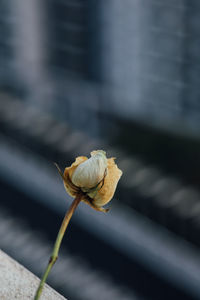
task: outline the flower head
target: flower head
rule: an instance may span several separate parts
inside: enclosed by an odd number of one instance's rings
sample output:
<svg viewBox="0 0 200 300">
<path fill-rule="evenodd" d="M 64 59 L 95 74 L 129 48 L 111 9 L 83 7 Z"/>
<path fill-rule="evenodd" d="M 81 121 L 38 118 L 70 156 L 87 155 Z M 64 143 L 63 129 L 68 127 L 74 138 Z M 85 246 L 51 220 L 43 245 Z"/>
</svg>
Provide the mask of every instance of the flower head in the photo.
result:
<svg viewBox="0 0 200 300">
<path fill-rule="evenodd" d="M 74 163 L 69 167 L 65 168 L 64 174 L 59 170 L 63 179 L 65 188 L 69 195 L 75 198 L 78 194 L 82 193 L 83 197 L 82 196 L 82 200 L 97 210 L 106 211 L 101 207 L 109 202 L 112 198 L 116 189 L 119 180 L 122 174 L 122 172 L 117 166 L 114 161 L 114 158 L 106 159 L 106 154 L 103 150 L 91 151 L 91 156 L 89 159 L 85 156 L 81 156 L 77 157 Z"/>
</svg>

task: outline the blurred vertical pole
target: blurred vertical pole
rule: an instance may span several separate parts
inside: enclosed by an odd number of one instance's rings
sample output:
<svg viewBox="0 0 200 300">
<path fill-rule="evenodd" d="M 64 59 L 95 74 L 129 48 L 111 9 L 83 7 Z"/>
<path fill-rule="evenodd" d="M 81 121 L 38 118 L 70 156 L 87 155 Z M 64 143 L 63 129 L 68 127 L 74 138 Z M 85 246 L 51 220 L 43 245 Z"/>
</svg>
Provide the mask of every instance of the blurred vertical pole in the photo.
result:
<svg viewBox="0 0 200 300">
<path fill-rule="evenodd" d="M 92 106 L 94 110 L 90 117 L 90 120 L 92 124 L 93 130 L 92 135 L 98 137 L 100 136 L 101 128 L 102 121 L 100 113 L 101 109 L 101 104 L 102 106 L 100 95 L 100 91 L 104 80 L 102 66 L 103 61 L 102 50 L 103 45 L 102 44 L 102 3 L 105 1 L 93 0 L 88 0 L 88 52 L 87 54 L 88 78 L 93 86 L 94 90 L 94 94 L 88 102 L 88 108 Z"/>
<path fill-rule="evenodd" d="M 12 4 L 13 15 L 14 13 L 16 17 L 16 25 L 15 30 L 16 42 L 15 46 L 16 56 L 16 64 L 18 75 L 23 81 L 27 87 L 28 95 L 27 100 L 33 104 L 38 106 L 43 106 L 47 109 L 50 104 L 50 95 L 45 95 L 48 83 L 47 82 L 47 74 L 45 71 L 46 51 L 45 53 L 46 30 L 45 26 L 46 24 L 45 20 L 44 7 L 41 1 L 37 0 L 21 0 L 19 1 L 14 1 Z"/>
<path fill-rule="evenodd" d="M 192 1 L 185 0 L 184 2 L 186 6 L 185 13 L 184 30 L 185 28 L 185 38 L 183 46 L 184 63 L 182 71 L 182 77 L 185 84 L 183 91 L 182 98 L 182 113 L 188 124 L 192 129 L 195 132 L 199 135 L 199 125 L 198 127 L 200 116 L 200 100 L 199 102 L 200 95 L 200 91 L 199 87 L 200 81 L 200 60 L 199 56 L 200 42 L 199 32 L 200 20 L 200 1 L 190 0 Z"/>
<path fill-rule="evenodd" d="M 189 71 L 191 62 L 188 60 L 190 60 L 189 51 L 189 46 L 188 46 L 193 38 L 193 37 L 190 30 L 190 21 L 192 17 L 192 6 L 190 3 L 184 11 L 184 21 L 183 23 L 184 37 L 182 49 L 183 60 L 181 76 L 184 83 L 183 89 L 182 90 L 181 105 L 182 113 L 182 117 L 186 119 L 188 116 L 190 109 L 189 98 L 188 100 L 189 92 L 189 85 L 188 87 L 189 81 Z M 188 0 L 184 1 L 187 2 L 187 1 Z"/>
<path fill-rule="evenodd" d="M 88 0 L 88 52 L 87 56 L 88 60 L 88 77 L 91 81 L 98 82 L 100 83 L 103 79 L 102 68 L 102 6 L 104 1 L 92 0 Z"/>
<path fill-rule="evenodd" d="M 104 82 L 103 86 L 101 106 L 103 106 L 102 110 L 106 115 L 104 124 L 105 132 L 110 136 L 117 134 L 116 123 L 113 122 L 115 116 L 119 116 L 123 118 L 128 115 L 132 117 L 138 115 L 141 104 L 139 97 L 141 87 L 141 83 L 139 74 L 140 68 L 140 56 L 139 40 L 142 29 L 139 26 L 139 20 L 140 6 L 142 6 L 138 0 L 109 0 L 101 2 L 102 20 L 102 40 L 103 48 L 102 52 L 103 62 L 102 70 Z"/>
</svg>

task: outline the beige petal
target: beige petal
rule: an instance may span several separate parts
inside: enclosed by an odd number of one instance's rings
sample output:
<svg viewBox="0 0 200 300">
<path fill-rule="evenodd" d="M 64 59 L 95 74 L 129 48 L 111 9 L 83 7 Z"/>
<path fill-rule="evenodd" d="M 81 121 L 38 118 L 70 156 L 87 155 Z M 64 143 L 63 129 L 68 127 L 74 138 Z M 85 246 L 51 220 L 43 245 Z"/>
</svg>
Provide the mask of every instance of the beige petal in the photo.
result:
<svg viewBox="0 0 200 300">
<path fill-rule="evenodd" d="M 78 166 L 79 165 L 83 162 L 87 160 L 88 158 L 84 156 L 78 156 L 73 164 L 69 167 L 65 168 L 64 175 L 64 185 L 67 192 L 67 193 L 73 197 L 76 197 L 77 193 L 80 190 L 72 183 L 71 178 L 71 177 L 73 173 Z"/>
<path fill-rule="evenodd" d="M 111 158 L 107 160 L 107 175 L 105 176 L 104 183 L 102 187 L 97 193 L 94 198 L 92 202 L 93 203 L 97 206 L 103 206 L 109 202 L 112 198 L 115 192 L 117 185 L 118 182 L 122 174 L 122 172 L 117 166 L 114 161 L 114 158 Z"/>
</svg>

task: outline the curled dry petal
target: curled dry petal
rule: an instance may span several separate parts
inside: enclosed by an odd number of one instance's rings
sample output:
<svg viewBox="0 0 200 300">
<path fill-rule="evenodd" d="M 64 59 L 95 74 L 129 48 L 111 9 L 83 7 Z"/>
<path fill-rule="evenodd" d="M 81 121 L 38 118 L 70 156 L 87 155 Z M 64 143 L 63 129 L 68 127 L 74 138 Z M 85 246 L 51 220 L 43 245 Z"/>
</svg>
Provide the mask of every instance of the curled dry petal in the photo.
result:
<svg viewBox="0 0 200 300">
<path fill-rule="evenodd" d="M 76 197 L 77 194 L 79 190 L 79 188 L 74 185 L 71 180 L 72 175 L 74 171 L 75 171 L 78 166 L 79 165 L 88 159 L 87 157 L 83 156 L 78 156 L 73 164 L 69 167 L 65 168 L 64 175 L 64 184 L 65 188 L 69 195 L 73 196 L 71 197 Z"/>
<path fill-rule="evenodd" d="M 122 172 L 117 166 L 114 161 L 114 158 L 109 158 L 111 159 L 107 159 L 107 173 L 104 180 L 104 183 L 101 189 L 98 190 L 94 198 L 93 199 L 93 203 L 97 206 L 103 206 L 109 202 L 112 198 L 113 197 L 119 180 L 122 174 Z"/>
</svg>

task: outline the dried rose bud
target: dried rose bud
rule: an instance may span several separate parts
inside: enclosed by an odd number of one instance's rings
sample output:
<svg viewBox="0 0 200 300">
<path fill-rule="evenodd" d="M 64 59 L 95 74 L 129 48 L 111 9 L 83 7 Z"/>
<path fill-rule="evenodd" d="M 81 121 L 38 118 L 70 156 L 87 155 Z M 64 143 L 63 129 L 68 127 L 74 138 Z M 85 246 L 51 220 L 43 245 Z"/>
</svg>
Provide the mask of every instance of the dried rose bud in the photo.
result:
<svg viewBox="0 0 200 300">
<path fill-rule="evenodd" d="M 107 166 L 107 159 L 104 151 L 98 150 L 100 151 L 93 151 L 91 154 L 91 158 L 88 159 L 82 163 L 78 165 L 78 166 L 73 173 L 71 177 L 72 182 L 75 186 L 80 187 L 84 189 L 89 189 L 94 187 L 102 181 L 104 177 Z"/>
<path fill-rule="evenodd" d="M 112 198 L 116 189 L 119 180 L 122 174 L 122 172 L 117 166 L 114 161 L 114 158 L 106 159 L 106 154 L 103 150 L 99 150 L 91 152 L 91 159 L 84 156 L 80 156 L 76 158 L 75 162 L 69 167 L 65 168 L 64 174 L 62 176 L 64 181 L 64 185 L 68 194 L 75 198 L 79 193 L 83 193 L 83 201 L 90 205 L 95 209 L 104 211 L 101 207 L 108 203 Z"/>
</svg>

